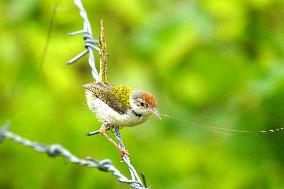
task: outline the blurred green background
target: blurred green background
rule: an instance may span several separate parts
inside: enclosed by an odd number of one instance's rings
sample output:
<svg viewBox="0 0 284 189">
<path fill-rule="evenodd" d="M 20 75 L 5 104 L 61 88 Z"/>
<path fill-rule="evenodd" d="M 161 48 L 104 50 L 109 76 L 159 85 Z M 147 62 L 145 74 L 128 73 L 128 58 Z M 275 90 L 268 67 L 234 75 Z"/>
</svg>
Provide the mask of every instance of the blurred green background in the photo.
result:
<svg viewBox="0 0 284 189">
<path fill-rule="evenodd" d="M 249 1 L 233 0 L 179 0 L 122 0 L 83 0 L 96 37 L 98 33 L 99 20 L 103 15 L 105 22 L 105 33 L 109 55 L 109 76 L 111 84 L 124 84 L 155 93 L 158 98 L 160 112 L 201 125 L 243 130 L 263 130 L 284 127 L 284 0 L 253 0 Z M 112 145 L 101 136 L 85 137 L 85 133 L 99 128 L 100 124 L 87 108 L 82 84 L 93 81 L 86 57 L 72 66 L 66 66 L 66 62 L 83 50 L 82 36 L 68 37 L 66 33 L 82 29 L 82 22 L 77 9 L 71 1 L 63 0 L 60 4 L 54 18 L 52 14 L 56 2 L 48 0 L 0 0 L 0 121 L 11 120 L 10 130 L 29 139 L 46 144 L 59 143 L 80 157 L 92 156 L 97 159 L 110 158 L 113 162 L 124 174 L 128 175 L 127 167 L 120 161 L 120 154 Z M 283 133 L 260 136 L 212 132 L 208 129 L 193 128 L 191 124 L 169 119 L 158 120 L 154 117 L 142 125 L 121 130 L 124 141 L 130 153 L 132 162 L 139 172 L 143 171 L 146 176 L 147 182 L 152 188 L 177 189 L 284 189 L 284 140 Z M 48 189 L 63 188 L 129 188 L 129 186 L 119 183 L 113 175 L 65 162 L 63 158 L 53 159 L 5 139 L 0 145 L 0 189 L 25 189 L 42 188 Z M 43 53 L 49 30 L 51 30 L 47 52 Z M 53 18 L 54 23 L 50 28 L 50 23 Z"/>
</svg>

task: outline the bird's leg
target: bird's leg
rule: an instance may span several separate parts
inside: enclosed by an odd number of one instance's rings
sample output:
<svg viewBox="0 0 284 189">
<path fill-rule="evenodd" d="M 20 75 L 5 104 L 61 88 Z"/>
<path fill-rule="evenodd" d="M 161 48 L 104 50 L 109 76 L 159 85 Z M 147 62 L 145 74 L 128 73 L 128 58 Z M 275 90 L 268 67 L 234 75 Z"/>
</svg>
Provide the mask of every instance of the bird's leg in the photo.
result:
<svg viewBox="0 0 284 189">
<path fill-rule="evenodd" d="M 98 131 L 109 141 L 122 153 L 122 158 L 124 154 L 125 155 L 129 156 L 129 155 L 128 151 L 124 148 L 120 146 L 107 135 L 105 131 L 106 131 L 104 127 L 105 126 L 101 127 Z"/>
</svg>

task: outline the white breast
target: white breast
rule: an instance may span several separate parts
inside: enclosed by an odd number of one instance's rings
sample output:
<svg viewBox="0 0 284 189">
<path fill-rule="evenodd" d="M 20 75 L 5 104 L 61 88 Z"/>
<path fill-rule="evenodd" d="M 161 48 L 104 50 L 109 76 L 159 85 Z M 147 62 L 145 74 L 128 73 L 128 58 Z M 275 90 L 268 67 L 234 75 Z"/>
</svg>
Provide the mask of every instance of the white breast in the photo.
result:
<svg viewBox="0 0 284 189">
<path fill-rule="evenodd" d="M 124 114 L 120 114 L 112 109 L 108 105 L 98 98 L 94 97 L 93 93 L 87 90 L 86 89 L 86 94 L 87 102 L 89 109 L 96 114 L 97 118 L 104 123 L 106 123 L 122 127 L 128 127 L 137 125 L 143 123 L 148 118 L 149 114 L 145 115 L 143 115 L 140 117 L 135 115 L 131 109 L 127 110 L 128 111 Z"/>
</svg>

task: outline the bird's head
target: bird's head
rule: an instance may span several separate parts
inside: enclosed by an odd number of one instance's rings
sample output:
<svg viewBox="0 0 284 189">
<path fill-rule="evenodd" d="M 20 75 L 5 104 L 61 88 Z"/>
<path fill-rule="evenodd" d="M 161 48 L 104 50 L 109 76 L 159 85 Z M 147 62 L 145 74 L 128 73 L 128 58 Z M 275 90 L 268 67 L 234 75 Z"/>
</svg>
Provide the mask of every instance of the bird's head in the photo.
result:
<svg viewBox="0 0 284 189">
<path fill-rule="evenodd" d="M 134 111 L 139 114 L 146 115 L 153 113 L 158 117 L 161 119 L 160 114 L 157 109 L 157 101 L 155 96 L 147 92 L 139 90 L 134 90 L 132 93 L 131 97 L 130 95 L 130 104 Z"/>
</svg>

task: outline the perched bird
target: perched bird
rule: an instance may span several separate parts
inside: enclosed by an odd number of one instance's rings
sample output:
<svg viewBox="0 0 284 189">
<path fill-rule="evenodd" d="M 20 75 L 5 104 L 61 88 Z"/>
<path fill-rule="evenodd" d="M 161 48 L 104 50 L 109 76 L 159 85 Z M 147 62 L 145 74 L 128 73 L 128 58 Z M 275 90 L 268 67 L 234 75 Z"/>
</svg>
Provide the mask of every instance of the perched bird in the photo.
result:
<svg viewBox="0 0 284 189">
<path fill-rule="evenodd" d="M 118 128 L 130 127 L 141 124 L 146 121 L 150 114 L 154 114 L 160 118 L 160 114 L 157 110 L 157 101 L 154 95 L 144 91 L 140 90 L 135 90 L 129 87 L 122 85 L 113 86 L 99 82 L 97 83 L 90 83 L 83 85 L 86 88 L 85 93 L 87 101 L 88 106 L 91 111 L 96 114 L 97 118 L 102 122 L 102 127 L 97 131 L 91 132 L 86 135 L 90 135 L 89 136 L 100 132 L 124 154 L 129 154 L 126 150 L 117 145 L 105 132 L 106 131 L 117 127 Z"/>
<path fill-rule="evenodd" d="M 100 58 L 100 68 L 99 77 L 97 82 L 85 84 L 85 93 L 88 106 L 91 111 L 96 114 L 97 118 L 102 122 L 102 127 L 98 131 L 94 131 L 86 134 L 89 136 L 100 133 L 106 138 L 121 151 L 123 155 L 129 153 L 124 148 L 116 144 L 106 133 L 106 131 L 116 128 L 130 127 L 141 124 L 146 121 L 149 115 L 153 113 L 160 118 L 160 114 L 157 110 L 157 101 L 154 95 L 144 91 L 140 90 L 135 90 L 129 87 L 121 85 L 113 86 L 108 84 L 107 71 L 107 59 L 108 55 L 106 51 L 106 45 L 103 32 L 104 31 L 103 24 L 103 20 L 101 20 L 101 23 L 99 39 L 100 52 L 99 50 Z"/>
</svg>

